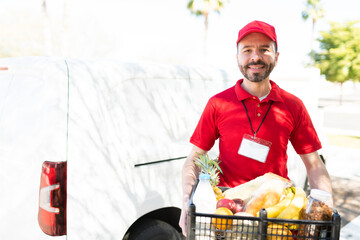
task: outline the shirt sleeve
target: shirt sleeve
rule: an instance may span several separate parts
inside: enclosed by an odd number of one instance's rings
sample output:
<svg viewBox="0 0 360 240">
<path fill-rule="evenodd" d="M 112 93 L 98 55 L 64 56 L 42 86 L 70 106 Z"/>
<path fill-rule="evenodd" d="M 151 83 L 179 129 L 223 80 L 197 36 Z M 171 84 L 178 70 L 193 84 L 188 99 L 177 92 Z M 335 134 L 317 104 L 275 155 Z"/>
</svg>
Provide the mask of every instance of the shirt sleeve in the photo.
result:
<svg viewBox="0 0 360 240">
<path fill-rule="evenodd" d="M 216 110 L 213 102 L 211 98 L 207 104 L 202 114 L 193 134 L 190 139 L 190 142 L 200 148 L 206 151 L 209 151 L 213 146 L 215 142 L 215 141 L 219 136 L 218 129 L 216 125 Z"/>
<path fill-rule="evenodd" d="M 295 121 L 295 126 L 293 132 L 291 133 L 290 140 L 295 150 L 299 154 L 307 154 L 319 150 L 322 146 L 312 122 L 312 121 L 302 101 L 300 101 L 299 110 L 298 108 L 297 115 Z"/>
</svg>

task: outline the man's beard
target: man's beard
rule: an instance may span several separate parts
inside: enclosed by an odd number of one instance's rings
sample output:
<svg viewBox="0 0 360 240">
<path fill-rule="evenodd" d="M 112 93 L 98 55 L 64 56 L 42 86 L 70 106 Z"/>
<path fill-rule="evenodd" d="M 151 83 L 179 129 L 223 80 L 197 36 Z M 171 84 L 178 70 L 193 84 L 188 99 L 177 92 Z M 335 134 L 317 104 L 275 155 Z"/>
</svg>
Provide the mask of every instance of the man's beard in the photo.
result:
<svg viewBox="0 0 360 240">
<path fill-rule="evenodd" d="M 270 74 L 274 68 L 274 63 L 267 64 L 264 62 L 260 60 L 256 61 L 258 62 L 251 62 L 244 66 L 243 65 L 239 65 L 240 70 L 242 74 L 243 74 L 245 78 L 252 82 L 260 82 L 267 78 Z M 265 69 L 265 71 L 263 74 L 259 73 L 248 74 L 246 70 L 252 65 L 263 65 Z"/>
</svg>

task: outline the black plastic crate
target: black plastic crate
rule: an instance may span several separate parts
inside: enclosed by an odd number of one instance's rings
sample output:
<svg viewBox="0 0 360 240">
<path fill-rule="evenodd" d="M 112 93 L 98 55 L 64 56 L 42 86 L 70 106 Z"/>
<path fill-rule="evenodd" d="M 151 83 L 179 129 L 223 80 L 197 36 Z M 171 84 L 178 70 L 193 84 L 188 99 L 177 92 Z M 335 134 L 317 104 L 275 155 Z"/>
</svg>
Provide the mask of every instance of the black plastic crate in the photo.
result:
<svg viewBox="0 0 360 240">
<path fill-rule="evenodd" d="M 272 218 L 267 218 L 267 214 L 265 208 L 260 211 L 259 217 L 241 216 L 231 215 L 233 216 L 200 213 L 196 213 L 196 208 L 192 201 L 192 195 L 191 197 L 187 220 L 187 239 L 190 240 L 313 240 L 339 240 L 340 235 L 341 221 L 340 216 L 336 210 L 333 211 L 332 220 L 328 221 L 291 220 Z M 196 184 L 195 185 L 192 194 L 193 195 Z"/>
</svg>

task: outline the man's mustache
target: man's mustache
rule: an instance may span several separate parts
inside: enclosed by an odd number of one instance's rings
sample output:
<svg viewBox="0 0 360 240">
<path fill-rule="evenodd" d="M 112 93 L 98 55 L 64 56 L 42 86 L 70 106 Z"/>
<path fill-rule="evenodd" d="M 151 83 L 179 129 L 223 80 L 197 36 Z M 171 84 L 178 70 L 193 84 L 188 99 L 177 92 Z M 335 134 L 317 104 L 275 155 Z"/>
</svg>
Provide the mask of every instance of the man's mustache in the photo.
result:
<svg viewBox="0 0 360 240">
<path fill-rule="evenodd" d="M 268 65 L 264 62 L 260 60 L 256 61 L 258 62 L 251 62 L 246 65 L 246 67 L 250 67 L 252 65 L 259 65 L 266 66 Z"/>
</svg>

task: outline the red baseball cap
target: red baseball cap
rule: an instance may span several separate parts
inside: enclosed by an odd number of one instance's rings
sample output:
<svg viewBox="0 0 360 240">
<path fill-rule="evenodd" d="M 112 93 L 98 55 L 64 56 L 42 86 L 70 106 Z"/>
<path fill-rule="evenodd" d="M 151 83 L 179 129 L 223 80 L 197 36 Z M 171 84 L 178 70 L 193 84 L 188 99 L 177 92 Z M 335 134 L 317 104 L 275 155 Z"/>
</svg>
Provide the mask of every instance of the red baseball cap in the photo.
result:
<svg viewBox="0 0 360 240">
<path fill-rule="evenodd" d="M 266 35 L 277 44 L 277 38 L 275 30 L 275 28 L 271 25 L 261 21 L 253 21 L 249 23 L 241 29 L 240 30 L 238 34 L 237 45 L 239 42 L 239 41 L 247 35 L 251 33 L 257 32 L 258 33 L 262 33 Z"/>
</svg>

